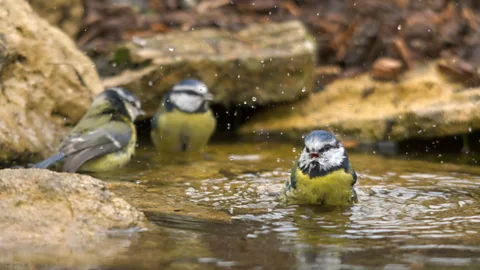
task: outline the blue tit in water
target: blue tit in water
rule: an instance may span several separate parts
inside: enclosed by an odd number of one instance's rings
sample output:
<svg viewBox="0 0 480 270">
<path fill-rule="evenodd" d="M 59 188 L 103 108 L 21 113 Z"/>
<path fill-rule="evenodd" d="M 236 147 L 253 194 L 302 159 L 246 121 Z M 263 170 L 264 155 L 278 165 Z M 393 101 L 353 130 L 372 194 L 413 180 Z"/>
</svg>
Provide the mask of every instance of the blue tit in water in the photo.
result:
<svg viewBox="0 0 480 270">
<path fill-rule="evenodd" d="M 290 178 L 285 183 L 281 196 L 287 203 L 304 204 L 317 204 L 335 206 L 347 205 L 358 200 L 353 186 L 357 180 L 357 176 L 350 163 L 344 146 L 339 142 L 335 136 L 328 132 L 321 130 L 316 130 L 307 135 L 304 142 L 305 146 L 296 164 L 292 169 Z"/>
<path fill-rule="evenodd" d="M 216 127 L 216 119 L 212 111 L 209 106 L 209 102 L 214 98 L 205 84 L 197 80 L 191 79 L 186 79 L 175 85 L 164 97 L 151 122 L 151 138 L 156 149 L 161 152 L 201 152 L 207 144 Z"/>
<path fill-rule="evenodd" d="M 108 171 L 122 167 L 129 162 L 135 151 L 136 142 L 137 138 L 136 133 L 136 129 L 133 122 L 137 116 L 145 114 L 141 108 L 141 104 L 137 97 L 127 90 L 123 88 L 116 87 L 114 88 L 109 88 L 96 97 L 88 111 L 73 129 L 68 136 L 61 144 L 55 154 L 45 160 L 33 165 L 34 168 L 46 168 L 55 163 L 60 161 L 64 161 L 62 171 L 71 172 L 81 171 L 92 172 Z"/>
</svg>

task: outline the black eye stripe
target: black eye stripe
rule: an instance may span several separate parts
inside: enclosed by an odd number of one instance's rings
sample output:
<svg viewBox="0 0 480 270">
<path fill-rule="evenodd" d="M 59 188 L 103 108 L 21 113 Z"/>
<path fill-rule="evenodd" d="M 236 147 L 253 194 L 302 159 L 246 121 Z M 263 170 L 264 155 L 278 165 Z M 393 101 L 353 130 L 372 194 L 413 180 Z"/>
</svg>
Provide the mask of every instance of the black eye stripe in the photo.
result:
<svg viewBox="0 0 480 270">
<path fill-rule="evenodd" d="M 177 90 L 172 93 L 178 94 L 176 93 L 183 93 L 194 96 L 202 96 L 202 95 L 192 90 Z"/>
</svg>

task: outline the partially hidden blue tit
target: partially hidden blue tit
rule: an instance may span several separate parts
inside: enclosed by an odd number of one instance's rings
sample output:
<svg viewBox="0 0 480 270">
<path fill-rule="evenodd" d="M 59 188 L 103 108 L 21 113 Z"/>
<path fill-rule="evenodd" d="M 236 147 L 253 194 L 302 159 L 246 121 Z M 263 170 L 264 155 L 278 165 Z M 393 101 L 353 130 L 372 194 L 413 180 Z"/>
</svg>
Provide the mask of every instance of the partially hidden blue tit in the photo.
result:
<svg viewBox="0 0 480 270">
<path fill-rule="evenodd" d="M 177 84 L 165 95 L 152 120 L 151 125 L 151 139 L 156 149 L 160 152 L 178 153 L 183 152 L 202 152 L 216 128 L 216 119 L 212 111 L 209 106 L 209 102 L 213 100 L 213 96 L 209 91 L 206 85 L 200 81 L 193 79 L 186 79 Z"/>
<path fill-rule="evenodd" d="M 58 162 L 63 161 L 62 171 L 67 172 L 98 172 L 109 171 L 120 168 L 129 162 L 135 152 L 136 140 L 137 140 L 136 129 L 133 122 L 139 115 L 144 115 L 144 111 L 141 108 L 141 104 L 137 97 L 125 88 L 116 87 L 112 88 L 108 88 L 96 97 L 88 111 L 72 130 L 67 137 L 60 145 L 56 153 L 45 160 L 33 165 L 34 168 L 46 168 Z"/>
<path fill-rule="evenodd" d="M 357 181 L 357 175 L 349 161 L 347 153 L 344 147 L 333 134 L 322 130 L 316 130 L 306 136 L 304 142 L 305 146 L 298 160 L 292 169 L 290 179 L 287 180 L 280 195 L 285 202 L 295 204 L 310 204 L 336 206 L 345 206 L 357 201 L 357 196 L 353 186 Z"/>
</svg>

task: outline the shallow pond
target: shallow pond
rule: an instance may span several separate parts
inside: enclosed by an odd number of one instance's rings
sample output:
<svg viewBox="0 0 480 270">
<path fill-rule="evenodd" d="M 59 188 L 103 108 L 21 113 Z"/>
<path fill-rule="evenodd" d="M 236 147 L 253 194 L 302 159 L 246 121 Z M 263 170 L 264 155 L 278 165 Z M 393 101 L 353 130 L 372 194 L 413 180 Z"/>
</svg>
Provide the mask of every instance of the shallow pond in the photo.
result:
<svg viewBox="0 0 480 270">
<path fill-rule="evenodd" d="M 352 207 L 330 209 L 308 206 L 289 206 L 281 204 L 271 192 L 278 191 L 289 174 L 289 170 L 301 148 L 285 143 L 239 144 L 215 144 L 208 147 L 209 156 L 207 160 L 192 156 L 174 159 L 159 156 L 149 147 L 139 150 L 136 158 L 128 167 L 112 174 L 94 176 L 108 181 L 112 190 L 145 213 L 153 226 L 149 231 L 126 237 L 130 240 L 114 255 L 91 255 L 80 261 L 65 263 L 61 260 L 46 262 L 44 266 L 84 266 L 88 269 L 196 269 L 226 268 L 273 269 L 480 269 L 480 167 L 441 162 L 437 157 L 431 158 L 437 161 L 409 160 L 404 156 L 387 158 L 374 154 L 350 153 L 350 159 L 360 178 L 356 186 L 360 202 Z"/>
</svg>

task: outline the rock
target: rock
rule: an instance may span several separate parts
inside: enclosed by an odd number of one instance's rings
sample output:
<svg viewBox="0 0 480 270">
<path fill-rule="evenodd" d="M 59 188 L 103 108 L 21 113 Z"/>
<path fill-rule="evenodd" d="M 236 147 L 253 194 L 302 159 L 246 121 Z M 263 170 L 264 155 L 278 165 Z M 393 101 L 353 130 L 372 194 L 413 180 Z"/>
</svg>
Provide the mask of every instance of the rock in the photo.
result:
<svg viewBox="0 0 480 270">
<path fill-rule="evenodd" d="M 261 13 L 261 12 L 265 13 L 269 11 L 271 11 L 275 9 L 279 6 L 278 2 L 274 0 L 252 1 L 245 1 L 239 0 L 241 1 L 237 1 L 233 2 L 238 10 L 241 12 L 257 12 Z"/>
<path fill-rule="evenodd" d="M 449 58 L 445 58 L 438 60 L 438 69 L 450 78 L 459 82 L 461 82 L 469 86 L 475 87 L 480 85 L 480 71 L 475 65 L 457 57 L 451 57 Z"/>
<path fill-rule="evenodd" d="M 85 11 L 84 8 L 83 0 L 51 0 L 47 1 L 41 0 L 29 0 L 29 2 L 32 7 L 40 16 L 44 18 L 53 25 L 57 26 L 70 36 L 75 37 L 80 29 L 83 19 Z"/>
<path fill-rule="evenodd" d="M 315 61 L 315 44 L 302 24 L 298 20 L 284 23 L 260 25 L 252 25 L 236 33 L 212 29 L 202 29 L 185 32 L 173 32 L 126 44 L 116 52 L 116 60 L 122 64 L 125 60 L 137 69 L 127 70 L 116 76 L 104 79 L 104 86 L 120 85 L 131 89 L 141 98 L 148 115 L 152 115 L 159 104 L 163 95 L 177 82 L 187 77 L 193 77 L 204 81 L 215 95 L 215 102 L 228 106 L 240 104 L 260 105 L 294 100 L 309 93 L 313 86 L 313 77 Z"/>
<path fill-rule="evenodd" d="M 221 221 L 230 222 L 232 217 L 228 213 L 207 207 L 190 201 L 191 198 L 185 195 L 185 191 L 182 189 L 178 189 L 178 186 L 166 185 L 159 188 L 146 187 L 142 185 L 135 184 L 125 181 L 120 182 L 109 182 L 108 187 L 117 194 L 123 198 L 127 199 L 131 204 L 140 209 L 148 216 L 154 215 L 171 216 L 179 216 L 187 218 L 194 218 L 202 220 Z"/>
<path fill-rule="evenodd" d="M 388 58 L 378 58 L 374 63 L 371 71 L 372 75 L 375 79 L 384 80 L 391 80 L 397 78 L 400 74 L 402 70 L 403 66 L 402 62 L 396 59 Z"/>
<path fill-rule="evenodd" d="M 375 81 L 369 74 L 364 74 L 357 77 L 340 79 L 326 86 L 325 90 L 293 104 L 279 105 L 272 109 L 267 110 L 261 115 L 256 115 L 239 130 L 243 135 L 262 134 L 266 133 L 270 136 L 283 132 L 283 136 L 298 138 L 302 135 L 314 129 L 324 129 L 332 131 L 347 140 L 351 139 L 366 142 L 387 141 L 399 141 L 411 138 L 428 138 L 464 134 L 476 129 L 480 129 L 480 88 L 466 88 L 460 83 L 451 81 L 438 70 L 434 61 L 425 65 L 418 65 L 412 70 L 407 71 L 398 82 Z"/>
<path fill-rule="evenodd" d="M 31 160 L 33 155 L 44 155 L 50 153 L 57 145 L 68 129 L 67 125 L 72 125 L 80 119 L 89 107 L 91 100 L 104 88 L 91 61 L 83 53 L 78 50 L 72 40 L 57 28 L 50 25 L 38 16 L 25 1 L 11 0 L 2 0 L 0 12 L 0 158 L 0 163 L 9 163 L 15 160 Z"/>
<path fill-rule="evenodd" d="M 106 240 L 113 231 L 145 228 L 145 218 L 143 214 L 135 209 L 122 199 L 117 197 L 111 192 L 107 190 L 105 183 L 89 176 L 76 174 L 58 173 L 40 169 L 6 169 L 0 171 L 0 227 L 0 249 L 11 249 L 26 248 L 33 249 L 37 247 L 48 248 L 63 248 L 80 250 L 93 247 Z"/>
</svg>

